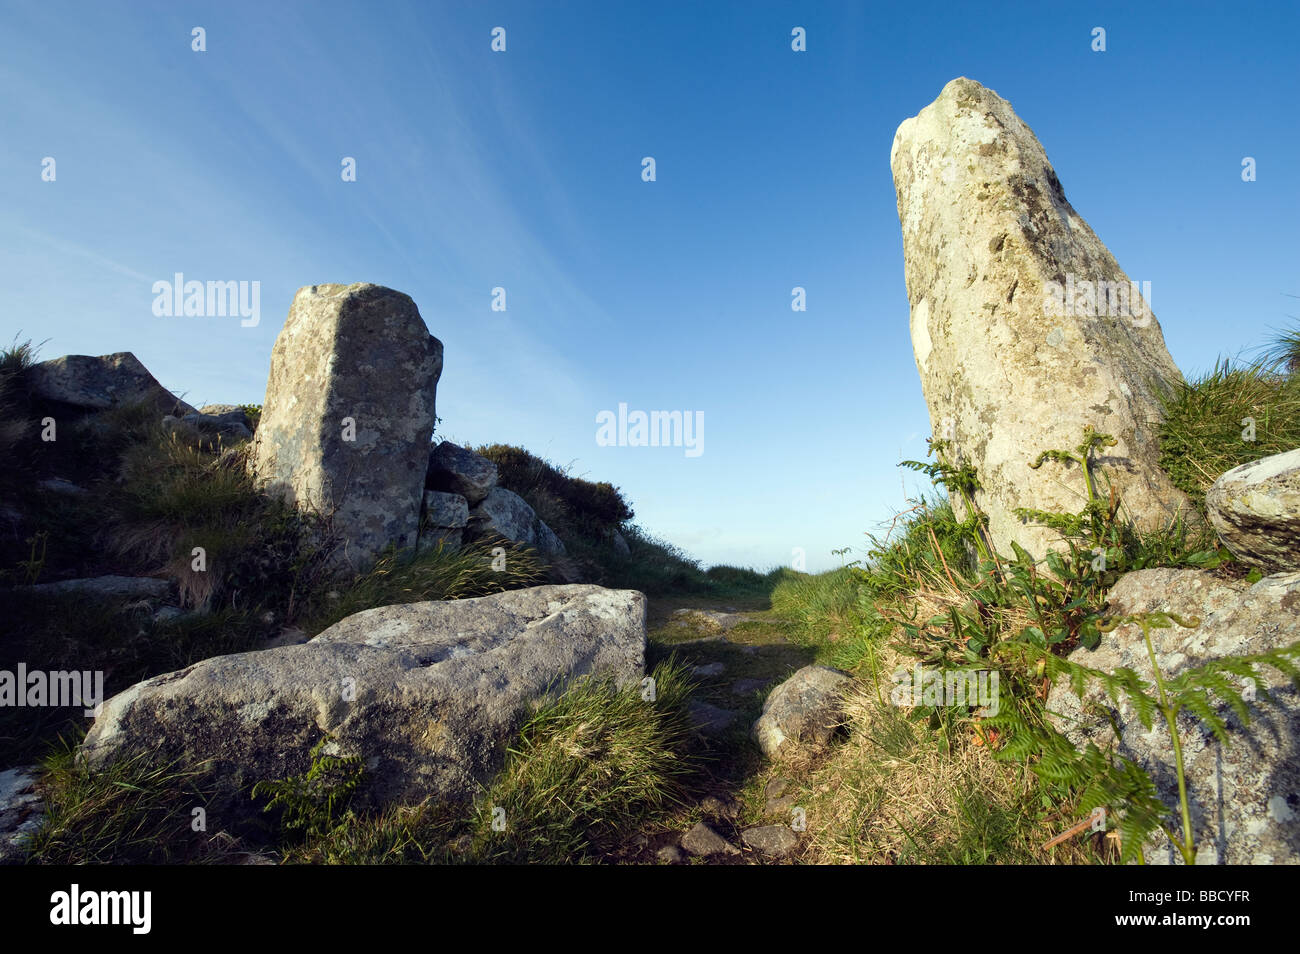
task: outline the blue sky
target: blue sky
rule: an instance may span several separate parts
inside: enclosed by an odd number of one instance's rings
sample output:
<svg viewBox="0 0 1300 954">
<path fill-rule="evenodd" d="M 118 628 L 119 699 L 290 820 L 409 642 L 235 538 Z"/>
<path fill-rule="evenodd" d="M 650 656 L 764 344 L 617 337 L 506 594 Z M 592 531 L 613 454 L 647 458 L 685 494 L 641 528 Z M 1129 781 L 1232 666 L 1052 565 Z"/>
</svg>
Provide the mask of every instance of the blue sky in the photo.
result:
<svg viewBox="0 0 1300 954">
<path fill-rule="evenodd" d="M 8 2 L 0 19 L 0 279 L 6 292 L 0 334 L 47 341 L 40 355 L 133 351 L 164 384 L 195 402 L 262 402 L 273 342 L 299 286 L 367 280 L 409 293 L 446 352 L 438 396 L 441 435 L 465 444 L 511 442 L 625 491 L 642 525 L 705 561 L 773 567 L 803 548 L 812 571 L 839 564 L 834 548 L 856 549 L 921 486 L 897 461 L 923 456 L 929 425 L 909 340 L 901 238 L 888 158 L 895 129 L 957 76 L 970 76 L 1006 97 L 1043 142 L 1069 198 L 1134 280 L 1152 282 L 1151 302 L 1177 364 L 1190 374 L 1262 341 L 1300 308 L 1300 141 L 1296 4 L 646 3 L 86 3 Z M 179 271 L 188 279 L 261 282 L 261 321 L 154 316 L 152 284 Z M 704 454 L 688 458 L 682 448 L 597 446 L 596 414 L 618 408 L 703 412 Z M 807 312 L 790 310 L 792 287 L 807 289 Z M 341 181 L 343 156 L 356 157 L 357 182 Z M 1256 158 L 1257 182 L 1241 181 L 1242 157 Z M 807 52 L 790 50 L 793 27 L 807 29 Z M 641 181 L 642 156 L 655 157 L 657 181 Z M 206 29 L 206 53 L 190 49 L 193 27 Z M 1091 50 L 1094 26 L 1107 29 L 1106 52 Z M 506 28 L 506 52 L 490 50 L 495 26 Z M 490 310 L 496 286 L 506 288 L 507 312 Z M 56 159 L 56 181 L 41 181 L 45 156 Z"/>
</svg>

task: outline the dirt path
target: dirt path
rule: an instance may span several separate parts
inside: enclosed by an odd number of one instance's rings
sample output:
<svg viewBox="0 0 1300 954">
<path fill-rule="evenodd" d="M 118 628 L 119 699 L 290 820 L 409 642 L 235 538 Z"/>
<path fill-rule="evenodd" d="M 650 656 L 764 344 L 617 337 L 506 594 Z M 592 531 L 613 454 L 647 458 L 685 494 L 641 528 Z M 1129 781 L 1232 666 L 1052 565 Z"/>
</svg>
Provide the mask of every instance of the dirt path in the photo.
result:
<svg viewBox="0 0 1300 954">
<path fill-rule="evenodd" d="M 698 687 L 693 695 L 692 714 L 697 725 L 701 750 L 709 762 L 707 774 L 690 794 L 691 805 L 663 824 L 639 833 L 616 860 L 644 863 L 703 863 L 710 864 L 765 863 L 770 860 L 744 847 L 739 835 L 746 828 L 789 821 L 786 804 L 769 796 L 768 785 L 776 776 L 749 736 L 769 691 L 813 658 L 812 650 L 793 645 L 786 637 L 787 625 L 753 602 L 674 597 L 650 599 L 648 610 L 648 669 L 670 656 L 692 668 Z M 740 851 L 695 858 L 679 847 L 682 835 L 702 820 Z"/>
</svg>

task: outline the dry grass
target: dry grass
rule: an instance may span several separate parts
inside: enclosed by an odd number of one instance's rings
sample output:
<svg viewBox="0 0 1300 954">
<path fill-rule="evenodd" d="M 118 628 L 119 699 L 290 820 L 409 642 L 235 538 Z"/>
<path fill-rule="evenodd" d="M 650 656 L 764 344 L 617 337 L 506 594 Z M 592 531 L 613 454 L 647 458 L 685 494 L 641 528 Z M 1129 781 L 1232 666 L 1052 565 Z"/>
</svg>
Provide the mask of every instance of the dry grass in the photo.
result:
<svg viewBox="0 0 1300 954">
<path fill-rule="evenodd" d="M 887 648 L 877 657 L 878 675 L 863 682 L 847 701 L 846 719 L 849 735 L 807 780 L 801 801 L 807 817 L 807 862 L 825 864 L 871 864 L 1090 863 L 1098 859 L 1083 835 L 1046 852 L 1041 846 L 1075 819 L 1044 807 L 1035 777 L 1022 766 L 996 759 L 970 717 L 916 722 L 910 710 L 890 704 L 888 674 L 901 665 L 908 669 L 916 661 Z"/>
</svg>

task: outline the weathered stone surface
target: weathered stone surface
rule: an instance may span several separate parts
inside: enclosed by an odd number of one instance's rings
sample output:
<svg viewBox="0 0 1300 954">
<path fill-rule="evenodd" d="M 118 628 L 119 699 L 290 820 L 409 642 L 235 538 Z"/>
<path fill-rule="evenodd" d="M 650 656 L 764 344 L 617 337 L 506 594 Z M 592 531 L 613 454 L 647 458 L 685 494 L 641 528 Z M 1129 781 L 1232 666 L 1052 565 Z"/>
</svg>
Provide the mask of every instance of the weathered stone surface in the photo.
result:
<svg viewBox="0 0 1300 954">
<path fill-rule="evenodd" d="M 0 771 L 0 864 L 21 863 L 25 857 L 32 837 L 44 820 L 43 801 L 37 790 L 38 767 L 28 766 Z"/>
<path fill-rule="evenodd" d="M 770 825 L 750 828 L 741 832 L 741 840 L 748 847 L 769 858 L 777 859 L 789 856 L 798 846 L 799 840 L 797 835 L 786 825 Z"/>
<path fill-rule="evenodd" d="M 465 498 L 460 495 L 438 491 L 426 491 L 424 496 L 425 523 L 421 538 L 422 546 L 434 547 L 441 546 L 453 549 L 459 548 L 463 542 L 464 531 L 468 521 L 469 509 Z"/>
<path fill-rule="evenodd" d="M 852 677 L 838 670 L 817 666 L 805 666 L 774 690 L 765 702 L 762 714 L 753 726 L 753 735 L 762 750 L 769 758 L 789 754 L 796 749 L 813 749 L 826 745 L 840 725 L 844 692 L 852 682 Z"/>
<path fill-rule="evenodd" d="M 193 408 L 165 389 L 131 352 L 123 352 L 103 356 L 67 355 L 34 365 L 29 370 L 27 379 L 34 396 L 45 400 L 58 401 L 91 410 L 103 410 L 147 401 L 162 414 L 195 412 Z"/>
<path fill-rule="evenodd" d="M 310 750 L 325 733 L 334 737 L 326 751 L 362 757 L 367 771 L 359 796 L 368 805 L 418 801 L 427 796 L 463 800 L 498 767 L 521 712 L 585 674 L 614 680 L 620 686 L 638 683 L 644 673 L 645 599 L 639 592 L 578 585 L 537 587 L 466 600 L 386 606 L 353 614 L 304 644 L 219 657 L 138 684 L 107 701 L 82 746 L 94 766 L 140 751 L 190 764 L 210 759 L 210 775 L 230 793 L 257 780 L 284 778 L 307 770 Z M 229 812 L 254 811 L 247 799 L 230 795 Z"/>
<path fill-rule="evenodd" d="M 1245 728 L 1227 706 L 1217 707 L 1229 727 L 1232 745 L 1224 746 L 1189 712 L 1179 718 L 1198 861 L 1237 864 L 1300 863 L 1300 693 L 1274 669 L 1263 669 L 1257 682 L 1280 704 L 1251 703 L 1251 724 Z M 1243 580 L 1221 580 L 1202 570 L 1150 569 L 1125 574 L 1108 593 L 1110 615 L 1164 612 L 1201 619 L 1197 628 L 1152 628 L 1151 634 L 1162 676 L 1167 679 L 1215 658 L 1262 652 L 1300 641 L 1300 573 L 1272 575 L 1251 586 Z M 1162 800 L 1170 809 L 1169 823 L 1179 831 L 1177 774 L 1167 725 L 1158 715 L 1148 731 L 1127 700 L 1117 709 L 1100 688 L 1088 687 L 1082 700 L 1062 682 L 1053 687 L 1046 704 L 1055 724 L 1079 747 L 1091 740 L 1104 749 L 1117 741 L 1105 711 L 1114 716 L 1120 728 L 1119 750 L 1154 776 Z M 1098 650 L 1076 649 L 1068 658 L 1087 667 L 1109 671 L 1128 666 L 1149 685 L 1154 676 L 1140 626 L 1132 622 L 1104 635 Z M 1162 833 L 1148 841 L 1144 852 L 1149 863 L 1181 863 L 1181 858 Z"/>
<path fill-rule="evenodd" d="M 73 579 L 24 587 L 19 588 L 23 592 L 38 596 L 70 596 L 131 601 L 145 600 L 158 601 L 168 598 L 173 587 L 168 580 L 149 577 L 110 576 Z"/>
<path fill-rule="evenodd" d="M 494 487 L 479 504 L 474 507 L 470 514 L 470 525 L 476 535 L 495 534 L 508 540 L 534 544 L 536 536 L 535 525 L 538 519 L 531 507 L 518 495 L 504 488 Z"/>
<path fill-rule="evenodd" d="M 690 854 L 699 857 L 705 857 L 713 855 L 732 855 L 739 854 L 739 849 L 729 843 L 711 827 L 704 822 L 700 822 L 682 836 L 681 847 Z"/>
<path fill-rule="evenodd" d="M 1102 470 L 1110 473 L 1132 517 L 1145 529 L 1167 525 L 1175 512 L 1190 510 L 1188 501 L 1160 469 L 1154 424 L 1162 414 L 1157 390 L 1181 379 L 1146 299 L 1130 294 L 1129 279 L 1086 222 L 1071 206 L 1040 142 L 1004 99 L 970 79 L 949 82 L 936 101 L 900 125 L 890 153 L 903 239 L 913 350 L 936 439 L 948 440 L 948 460 L 974 464 L 983 487 L 974 500 L 989 515 L 989 531 L 996 548 L 1008 553 L 1013 539 L 1040 557 L 1059 540 L 1051 530 L 1022 523 L 1013 507 L 1077 513 L 1086 499 L 1079 469 L 1050 462 L 1036 471 L 1029 466 L 1043 449 L 1072 449 L 1081 442 L 1085 424 L 1118 439 L 1097 458 Z M 1096 295 L 1098 282 L 1118 283 L 1113 308 L 1109 288 Z M 1094 306 L 1089 306 L 1084 282 L 1092 283 Z"/>
<path fill-rule="evenodd" d="M 548 557 L 565 554 L 564 545 L 521 497 L 505 488 L 494 487 L 487 494 L 484 499 L 470 511 L 468 526 L 469 536 L 476 538 L 495 535 L 533 547 Z"/>
<path fill-rule="evenodd" d="M 1236 467 L 1218 478 L 1207 493 L 1206 502 L 1210 520 L 1225 544 L 1237 557 L 1270 570 L 1300 570 L 1300 449 L 1268 457 Z"/>
<path fill-rule="evenodd" d="M 473 452 L 444 440 L 431 450 L 428 463 L 427 486 L 433 489 L 461 495 L 472 506 L 484 500 L 492 489 L 497 486 L 498 470 L 495 463 Z"/>
<path fill-rule="evenodd" d="M 563 543 L 547 524 L 538 517 L 534 528 L 535 544 L 539 551 L 548 556 L 559 556 L 566 554 L 566 549 Z"/>
<path fill-rule="evenodd" d="M 250 464 L 259 481 L 301 508 L 333 513 L 333 527 L 346 540 L 345 558 L 354 569 L 363 567 L 391 542 L 401 548 L 415 546 L 430 443 L 435 419 L 435 391 L 442 367 L 442 343 L 429 334 L 414 302 L 405 294 L 371 284 L 309 286 L 298 290 L 273 350 L 270 376 Z"/>
<path fill-rule="evenodd" d="M 464 496 L 436 491 L 426 491 L 424 497 L 427 522 L 432 527 L 460 529 L 466 527 L 469 517 L 469 508 Z"/>
</svg>

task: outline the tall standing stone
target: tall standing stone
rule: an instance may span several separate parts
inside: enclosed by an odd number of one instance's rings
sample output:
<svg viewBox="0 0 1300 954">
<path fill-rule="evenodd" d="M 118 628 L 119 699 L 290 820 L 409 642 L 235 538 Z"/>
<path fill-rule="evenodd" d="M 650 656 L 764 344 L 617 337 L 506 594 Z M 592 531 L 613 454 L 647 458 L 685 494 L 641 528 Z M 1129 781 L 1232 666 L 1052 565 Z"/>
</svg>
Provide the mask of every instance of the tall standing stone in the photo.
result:
<svg viewBox="0 0 1300 954">
<path fill-rule="evenodd" d="M 1161 413 L 1158 391 L 1181 379 L 1141 287 L 1134 287 L 1109 251 L 1069 203 L 1040 142 L 1004 99 L 976 82 L 962 77 L 947 84 L 936 101 L 899 126 L 890 155 L 902 231 L 914 353 L 935 436 L 949 441 L 949 459 L 973 464 L 984 487 L 975 501 L 988 515 L 993 544 L 1005 552 L 1013 539 L 1040 557 L 1057 538 L 1051 530 L 1025 524 L 1011 511 L 1016 507 L 1076 513 L 1086 500 L 1080 468 L 1049 463 L 1036 471 L 1029 466 L 1043 449 L 1074 449 L 1088 424 L 1119 441 L 1096 458 L 1122 494 L 1129 515 L 1144 529 L 1167 525 L 1177 511 L 1189 511 L 1189 502 L 1160 469 L 1155 428 Z"/>
<path fill-rule="evenodd" d="M 415 546 L 435 414 L 436 385 L 442 371 L 443 345 L 431 335 L 410 296 L 374 284 L 308 286 L 297 291 L 286 322 L 274 345 L 269 380 L 251 465 L 260 482 L 300 507 L 333 515 L 333 527 L 344 539 L 346 561 L 359 570 L 391 542 L 401 548 Z"/>
</svg>

